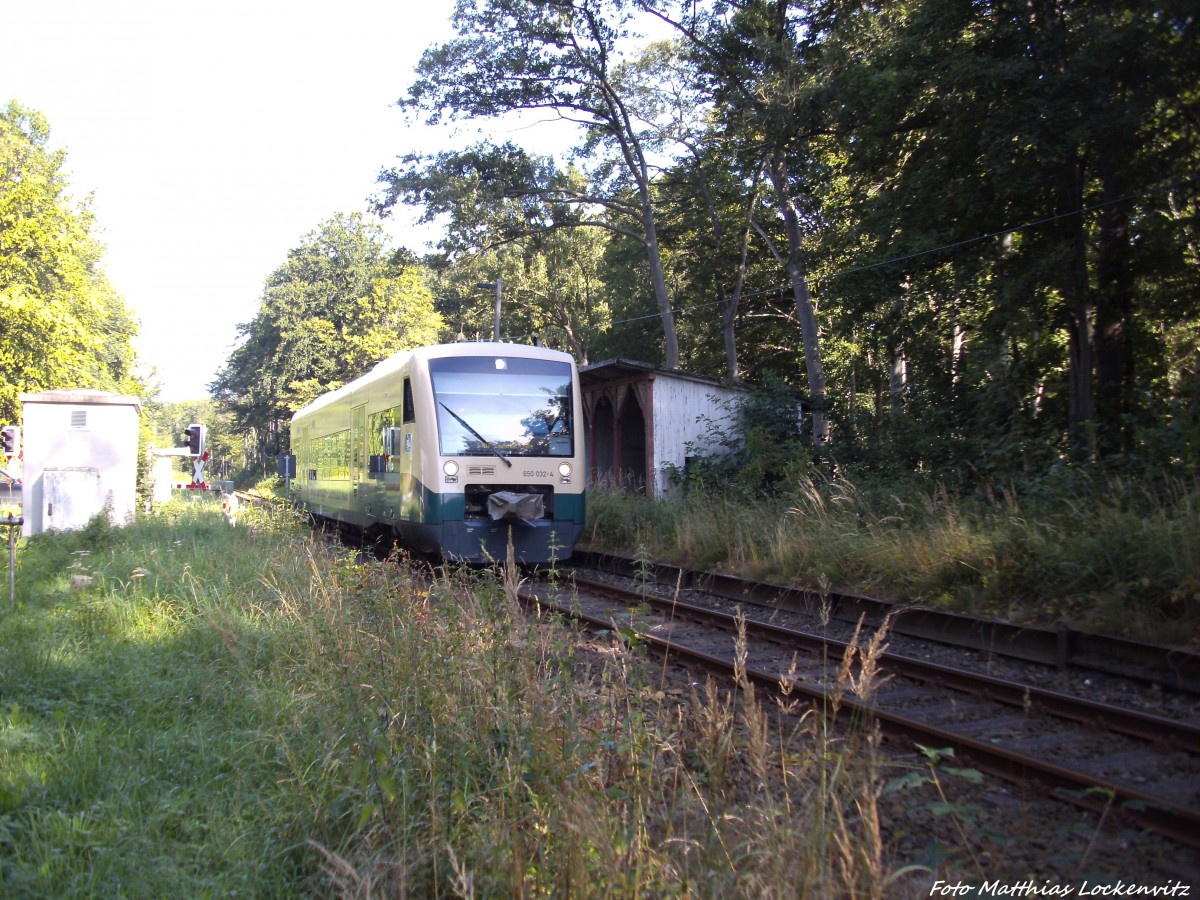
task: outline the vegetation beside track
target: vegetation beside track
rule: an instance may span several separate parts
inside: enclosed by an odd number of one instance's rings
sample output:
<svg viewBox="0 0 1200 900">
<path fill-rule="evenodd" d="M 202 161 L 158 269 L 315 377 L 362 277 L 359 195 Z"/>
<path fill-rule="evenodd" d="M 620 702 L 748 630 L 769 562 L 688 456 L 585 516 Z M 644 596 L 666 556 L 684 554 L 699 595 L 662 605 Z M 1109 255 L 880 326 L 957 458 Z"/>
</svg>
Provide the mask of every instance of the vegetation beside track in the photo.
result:
<svg viewBox="0 0 1200 900">
<path fill-rule="evenodd" d="M 213 503 L 191 497 L 121 530 L 98 520 L 82 532 L 44 534 L 24 542 L 19 552 L 17 606 L 0 605 L 0 892 L 13 896 L 292 895 L 310 893 L 426 895 L 792 895 L 799 884 L 820 895 L 884 893 L 890 867 L 875 811 L 883 777 L 870 735 L 834 737 L 815 716 L 795 726 L 807 737 L 798 752 L 771 739 L 764 708 L 724 690 L 690 687 L 628 653 L 621 634 L 586 639 L 552 622 L 528 622 L 515 603 L 515 583 L 491 572 L 441 576 L 430 585 L 400 564 L 361 563 L 297 530 L 288 518 L 244 507 L 232 529 Z"/>
<path fill-rule="evenodd" d="M 613 492 L 591 492 L 585 544 L 593 549 L 627 553 L 634 547 L 653 558 L 694 567 L 728 570 L 750 577 L 815 588 L 848 591 L 1032 623 L 1073 627 L 1177 646 L 1200 648 L 1200 484 L 1194 479 L 1135 480 L 1116 478 L 1098 481 L 1080 474 L 1030 485 L 956 492 L 941 484 L 798 476 L 776 485 L 773 495 L 743 489 L 736 483 L 692 490 L 674 501 L 654 502 Z"/>
</svg>

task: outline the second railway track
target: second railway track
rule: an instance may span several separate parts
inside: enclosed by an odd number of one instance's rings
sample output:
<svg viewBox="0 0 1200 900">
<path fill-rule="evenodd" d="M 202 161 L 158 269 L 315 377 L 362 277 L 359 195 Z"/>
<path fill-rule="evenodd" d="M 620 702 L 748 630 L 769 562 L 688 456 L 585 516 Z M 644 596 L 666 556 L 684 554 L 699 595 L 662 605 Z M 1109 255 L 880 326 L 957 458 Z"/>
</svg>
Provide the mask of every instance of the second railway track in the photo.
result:
<svg viewBox="0 0 1200 900">
<path fill-rule="evenodd" d="M 1130 821 L 1193 848 L 1200 848 L 1200 728 L 1195 722 L 1039 687 L 1027 682 L 970 671 L 886 650 L 878 655 L 877 685 L 866 701 L 849 694 L 837 682 L 838 669 L 847 651 L 847 640 L 759 621 L 749 609 L 743 616 L 681 601 L 677 596 L 590 579 L 577 572 L 570 587 L 530 586 L 525 598 L 600 627 L 634 628 L 646 643 L 680 661 L 732 676 L 735 664 L 744 667 L 747 679 L 767 689 L 786 692 L 791 698 L 806 697 L 819 710 L 839 709 L 841 715 L 865 716 L 878 723 L 886 739 L 910 749 L 914 743 L 952 750 L 980 770 L 1014 782 L 1031 783 L 1054 792 L 1063 800 L 1100 813 L 1110 808 Z M 735 633 L 744 632 L 744 660 L 735 663 Z M 860 647 L 870 635 L 858 636 Z"/>
</svg>

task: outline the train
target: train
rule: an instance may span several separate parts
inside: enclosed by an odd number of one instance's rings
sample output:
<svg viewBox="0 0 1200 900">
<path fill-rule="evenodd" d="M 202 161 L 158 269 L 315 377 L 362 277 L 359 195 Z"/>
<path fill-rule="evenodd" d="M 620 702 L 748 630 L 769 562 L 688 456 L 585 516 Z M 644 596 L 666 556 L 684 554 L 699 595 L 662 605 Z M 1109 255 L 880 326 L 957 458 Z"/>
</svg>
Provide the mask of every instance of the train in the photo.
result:
<svg viewBox="0 0 1200 900">
<path fill-rule="evenodd" d="M 369 373 L 319 397 L 292 416 L 291 441 L 295 462 L 294 496 L 311 517 L 353 527 L 374 541 L 396 541 L 417 552 L 477 565 L 506 560 L 510 540 L 516 562 L 532 566 L 569 558 L 584 528 L 586 505 L 586 462 L 578 368 L 569 354 L 541 347 L 486 341 L 437 345 L 402 351 L 378 363 Z"/>
</svg>

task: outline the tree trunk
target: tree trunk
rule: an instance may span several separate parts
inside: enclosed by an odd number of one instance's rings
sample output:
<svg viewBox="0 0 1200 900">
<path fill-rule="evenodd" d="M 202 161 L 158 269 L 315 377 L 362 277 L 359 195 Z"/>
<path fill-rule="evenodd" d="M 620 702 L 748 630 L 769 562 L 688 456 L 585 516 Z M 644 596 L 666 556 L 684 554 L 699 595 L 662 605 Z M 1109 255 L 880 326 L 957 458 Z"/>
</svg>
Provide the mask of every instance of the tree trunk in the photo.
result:
<svg viewBox="0 0 1200 900">
<path fill-rule="evenodd" d="M 1086 241 L 1083 225 L 1083 163 L 1076 151 L 1065 163 L 1059 177 L 1058 207 L 1056 212 L 1062 215 L 1057 230 L 1061 246 L 1066 257 L 1060 280 L 1060 291 L 1066 302 L 1069 351 L 1069 438 L 1072 457 L 1083 463 L 1094 459 L 1095 410 L 1093 388 L 1093 371 L 1092 319 L 1094 311 L 1088 280 L 1086 256 Z"/>
<path fill-rule="evenodd" d="M 828 419 L 826 413 L 826 385 L 815 313 L 803 262 L 803 240 L 797 211 L 789 189 L 787 163 L 782 150 L 774 150 L 769 163 L 770 177 L 777 203 L 782 214 L 789 245 L 789 252 L 786 269 L 791 282 L 800 326 L 809 388 L 813 427 L 813 446 L 824 447 L 829 441 Z"/>
<path fill-rule="evenodd" d="M 1068 137 L 1051 159 L 1056 167 L 1053 185 L 1053 212 L 1056 217 L 1055 233 L 1062 255 L 1058 289 L 1065 303 L 1069 350 L 1069 415 L 1068 434 L 1071 455 L 1076 461 L 1085 462 L 1094 459 L 1095 411 L 1093 389 L 1092 299 L 1088 278 L 1083 212 L 1084 160 L 1081 148 Z M 1029 16 L 1032 55 L 1047 85 L 1061 84 L 1068 66 L 1067 51 L 1067 31 L 1063 6 L 1056 0 L 1026 0 Z M 1049 129 L 1043 137 L 1048 148 L 1056 146 L 1056 141 L 1068 134 L 1060 120 L 1057 128 Z"/>
<path fill-rule="evenodd" d="M 857 353 L 851 359 L 849 375 L 850 379 L 849 390 L 849 407 L 847 419 L 847 427 L 852 442 L 857 441 L 857 425 L 858 419 L 857 396 Z M 854 336 L 854 343 L 857 343 L 857 332 Z"/>
<path fill-rule="evenodd" d="M 1089 461 L 1093 455 L 1094 402 L 1092 392 L 1092 353 L 1090 320 L 1092 307 L 1083 300 L 1077 300 L 1070 305 L 1068 328 L 1069 356 L 1069 435 L 1072 457 L 1081 462 Z"/>
<path fill-rule="evenodd" d="M 1134 444 L 1126 418 L 1130 411 L 1133 377 L 1133 358 L 1130 324 L 1134 300 L 1129 260 L 1128 221 L 1125 204 L 1115 202 L 1106 208 L 1101 218 L 1096 267 L 1097 280 L 1095 344 L 1097 452 L 1102 457 L 1129 452 Z M 1101 160 L 1105 199 L 1114 201 L 1122 195 L 1120 176 L 1103 150 Z"/>
<path fill-rule="evenodd" d="M 951 385 L 956 395 L 962 379 L 967 338 L 967 328 L 962 322 L 960 316 L 960 304 L 956 302 L 952 316 L 951 327 L 952 334 L 950 367 Z"/>
<path fill-rule="evenodd" d="M 651 281 L 658 307 L 664 335 L 664 366 L 669 369 L 678 369 L 679 353 L 677 331 L 669 292 L 667 287 L 658 239 L 655 218 L 648 199 L 645 199 L 642 220 L 644 231 L 644 240 L 650 267 Z"/>
<path fill-rule="evenodd" d="M 888 341 L 889 363 L 889 389 L 890 407 L 894 416 L 902 411 L 904 389 L 907 383 L 907 370 L 901 325 L 903 317 L 904 301 L 903 294 L 893 302 L 891 334 Z"/>
</svg>

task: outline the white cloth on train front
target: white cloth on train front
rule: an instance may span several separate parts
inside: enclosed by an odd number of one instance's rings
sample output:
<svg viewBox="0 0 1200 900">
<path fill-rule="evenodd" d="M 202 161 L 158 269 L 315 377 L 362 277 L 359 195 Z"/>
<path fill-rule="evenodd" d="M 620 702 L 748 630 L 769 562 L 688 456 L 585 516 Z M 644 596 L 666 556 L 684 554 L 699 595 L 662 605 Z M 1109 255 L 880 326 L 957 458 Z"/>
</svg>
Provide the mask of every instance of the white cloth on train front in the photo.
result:
<svg viewBox="0 0 1200 900">
<path fill-rule="evenodd" d="M 544 515 L 544 499 L 541 494 L 521 493 L 506 491 L 498 491 L 491 494 L 488 498 L 488 512 L 493 520 L 511 519 L 530 520 L 541 519 Z"/>
</svg>

